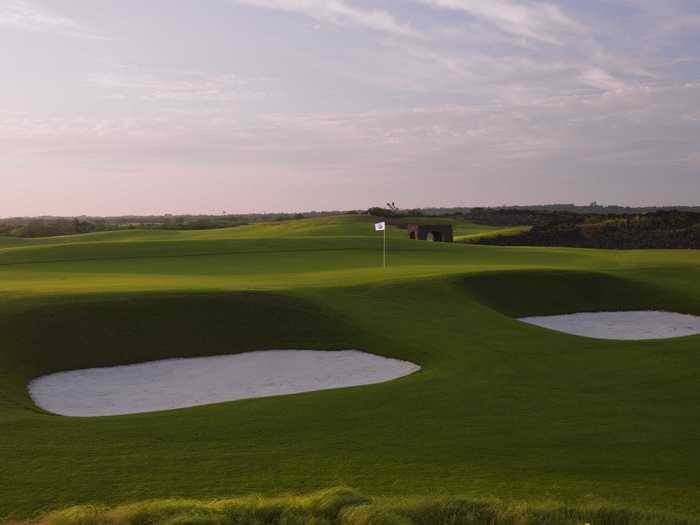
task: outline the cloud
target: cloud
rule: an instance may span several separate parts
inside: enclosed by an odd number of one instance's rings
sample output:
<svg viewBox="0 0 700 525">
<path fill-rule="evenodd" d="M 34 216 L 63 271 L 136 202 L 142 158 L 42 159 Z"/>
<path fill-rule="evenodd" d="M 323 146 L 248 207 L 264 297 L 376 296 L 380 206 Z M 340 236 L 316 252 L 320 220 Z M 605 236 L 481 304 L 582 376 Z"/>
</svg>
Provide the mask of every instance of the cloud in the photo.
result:
<svg viewBox="0 0 700 525">
<path fill-rule="evenodd" d="M 87 78 L 88 84 L 106 90 L 108 98 L 115 100 L 139 100 L 153 102 L 192 103 L 196 102 L 225 103 L 234 102 L 253 97 L 269 97 L 274 95 L 269 88 L 269 78 L 249 78 L 245 79 L 229 74 L 210 74 L 198 71 L 184 70 L 169 70 L 150 68 L 146 69 L 132 66 L 120 66 L 111 71 L 93 74 Z"/>
<path fill-rule="evenodd" d="M 697 82 L 697 49 L 685 31 L 694 21 L 693 9 L 651 0 L 614 0 L 640 9 L 601 9 L 602 2 L 585 3 L 560 0 L 225 0 L 241 9 L 262 8 L 258 31 L 282 31 L 300 21 L 353 29 L 343 33 L 342 61 L 322 46 L 339 43 L 324 31 L 313 36 L 320 45 L 296 48 L 288 39 L 260 39 L 252 56 L 247 46 L 249 18 L 229 8 L 231 19 L 220 21 L 231 46 L 206 46 L 206 61 L 194 51 L 183 56 L 171 35 L 126 35 L 134 39 L 120 56 L 116 41 L 113 54 L 46 85 L 47 99 L 40 104 L 12 104 L 35 77 L 5 85 L 0 107 L 0 150 L 5 152 L 0 167 L 39 165 L 50 174 L 56 165 L 91 171 L 140 168 L 163 173 L 165 164 L 191 167 L 193 174 L 217 172 L 252 182 L 260 171 L 292 181 L 291 172 L 316 184 L 332 184 L 337 180 L 385 180 L 387 185 L 440 203 L 454 195 L 505 202 L 514 199 L 602 198 L 600 191 L 627 200 L 658 198 L 645 193 L 675 186 L 660 179 L 674 176 L 676 195 L 697 199 L 698 137 L 700 133 L 700 86 Z M 8 7 L 28 3 L 0 0 L 0 25 L 68 34 L 80 29 L 74 20 L 25 17 L 9 23 Z M 425 194 L 421 188 L 426 173 L 440 181 L 434 194 Z M 194 19 L 198 34 L 211 29 L 203 20 Z M 135 65 L 132 44 L 145 50 Z M 471 188 L 492 187 L 487 197 Z"/>
<path fill-rule="evenodd" d="M 378 9 L 363 9 L 352 6 L 346 0 L 236 0 L 242 4 L 257 7 L 304 14 L 318 21 L 329 22 L 342 25 L 347 23 L 376 31 L 405 36 L 418 36 L 417 31 L 399 21 L 393 16 L 385 11 Z"/>
<path fill-rule="evenodd" d="M 559 6 L 547 3 L 529 3 L 520 1 L 516 2 L 509 0 L 416 0 L 421 3 L 437 8 L 460 11 L 493 25 L 502 32 L 551 44 L 560 44 L 562 36 L 584 32 L 584 27 L 565 14 Z"/>
<path fill-rule="evenodd" d="M 0 5 L 0 26 L 8 27 L 19 30 L 41 33 L 48 33 L 71 37 L 84 38 L 97 38 L 72 19 L 53 12 L 26 0 L 4 0 Z"/>
<path fill-rule="evenodd" d="M 592 67 L 587 69 L 582 73 L 580 78 L 586 85 L 605 91 L 622 91 L 627 87 L 625 83 L 615 78 L 605 70 L 597 67 Z"/>
</svg>

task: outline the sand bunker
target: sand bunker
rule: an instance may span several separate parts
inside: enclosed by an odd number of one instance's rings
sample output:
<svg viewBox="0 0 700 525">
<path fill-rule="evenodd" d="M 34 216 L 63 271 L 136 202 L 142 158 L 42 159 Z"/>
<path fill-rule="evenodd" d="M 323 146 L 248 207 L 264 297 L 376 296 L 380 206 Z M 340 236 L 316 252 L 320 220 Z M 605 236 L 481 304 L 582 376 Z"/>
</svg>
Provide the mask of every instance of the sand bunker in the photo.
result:
<svg viewBox="0 0 700 525">
<path fill-rule="evenodd" d="M 29 386 L 30 395 L 38 406 L 52 413 L 68 416 L 102 416 L 156 411 L 196 406 L 228 401 L 380 383 L 411 374 L 421 368 L 413 363 L 378 356 L 353 350 L 336 351 L 270 350 L 223 356 L 164 360 L 125 366 L 79 370 L 48 375 L 32 381 Z"/>
<path fill-rule="evenodd" d="M 571 334 L 603 339 L 632 340 L 659 339 L 686 336 L 700 334 L 700 317 L 691 315 L 657 311 L 622 311 L 617 312 L 581 313 L 565 315 L 531 317 L 519 318 L 520 321 Z"/>
</svg>

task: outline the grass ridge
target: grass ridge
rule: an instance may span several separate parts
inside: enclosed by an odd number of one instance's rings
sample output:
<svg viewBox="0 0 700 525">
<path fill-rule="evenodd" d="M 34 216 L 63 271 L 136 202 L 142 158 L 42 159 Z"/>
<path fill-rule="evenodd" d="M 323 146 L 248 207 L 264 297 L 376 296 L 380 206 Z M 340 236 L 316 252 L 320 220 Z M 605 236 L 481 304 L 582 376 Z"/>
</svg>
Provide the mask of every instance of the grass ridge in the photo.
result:
<svg viewBox="0 0 700 525">
<path fill-rule="evenodd" d="M 700 522 L 687 518 L 654 512 L 644 512 L 616 507 L 578 507 L 477 500 L 460 497 L 382 498 L 370 498 L 353 489 L 345 487 L 336 487 L 304 495 L 263 496 L 252 495 L 212 500 L 182 499 L 162 499 L 128 503 L 111 507 L 99 505 L 81 505 L 47 513 L 30 522 L 20 522 L 26 525 L 391 525 L 636 525 L 696 525 Z"/>
</svg>

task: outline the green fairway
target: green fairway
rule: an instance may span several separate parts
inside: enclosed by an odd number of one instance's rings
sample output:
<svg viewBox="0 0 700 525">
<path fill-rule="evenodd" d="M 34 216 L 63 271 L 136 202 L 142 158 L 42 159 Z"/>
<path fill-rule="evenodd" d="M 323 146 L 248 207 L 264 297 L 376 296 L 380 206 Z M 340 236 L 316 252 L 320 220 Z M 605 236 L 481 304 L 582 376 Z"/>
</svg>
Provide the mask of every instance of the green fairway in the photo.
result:
<svg viewBox="0 0 700 525">
<path fill-rule="evenodd" d="M 0 239 L 0 521 L 29 518 L 46 511 L 84 503 L 111 504 L 154 498 L 217 498 L 249 494 L 305 493 L 341 484 L 378 497 L 456 495 L 476 499 L 526 500 L 531 504 L 606 505 L 700 517 L 700 387 L 700 336 L 645 342 L 602 341 L 568 335 L 517 322 L 513 316 L 625 309 L 660 309 L 700 315 L 700 254 L 696 251 L 613 251 L 554 248 L 502 247 L 409 241 L 404 230 L 388 230 L 389 268 L 382 269 L 382 235 L 373 231 L 371 217 L 351 215 L 201 231 L 123 231 L 41 239 Z M 30 400 L 25 386 L 32 378 L 55 371 L 147 361 L 169 357 L 200 356 L 284 348 L 329 350 L 353 348 L 417 363 L 423 368 L 413 375 L 383 384 L 236 402 L 148 414 L 95 418 L 67 418 L 41 412 Z M 459 236 L 499 233 L 498 228 L 456 224 Z"/>
</svg>

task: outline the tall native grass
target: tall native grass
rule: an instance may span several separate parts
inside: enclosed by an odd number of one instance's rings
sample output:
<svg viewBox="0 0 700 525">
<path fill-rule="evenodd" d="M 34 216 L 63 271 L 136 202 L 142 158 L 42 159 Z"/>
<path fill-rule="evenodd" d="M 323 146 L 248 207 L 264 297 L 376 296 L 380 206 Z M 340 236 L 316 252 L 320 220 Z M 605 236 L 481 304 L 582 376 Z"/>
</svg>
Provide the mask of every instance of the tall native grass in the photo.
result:
<svg viewBox="0 0 700 525">
<path fill-rule="evenodd" d="M 597 507 L 584 508 L 477 501 L 457 497 L 431 498 L 389 498 L 371 499 L 349 488 L 333 488 L 328 490 L 303 496 L 289 496 L 273 497 L 249 496 L 208 501 L 201 500 L 169 499 L 138 502 L 112 507 L 89 505 L 76 506 L 44 515 L 31 525 L 585 525 L 693 525 L 700 522 L 673 516 L 615 508 Z"/>
</svg>

